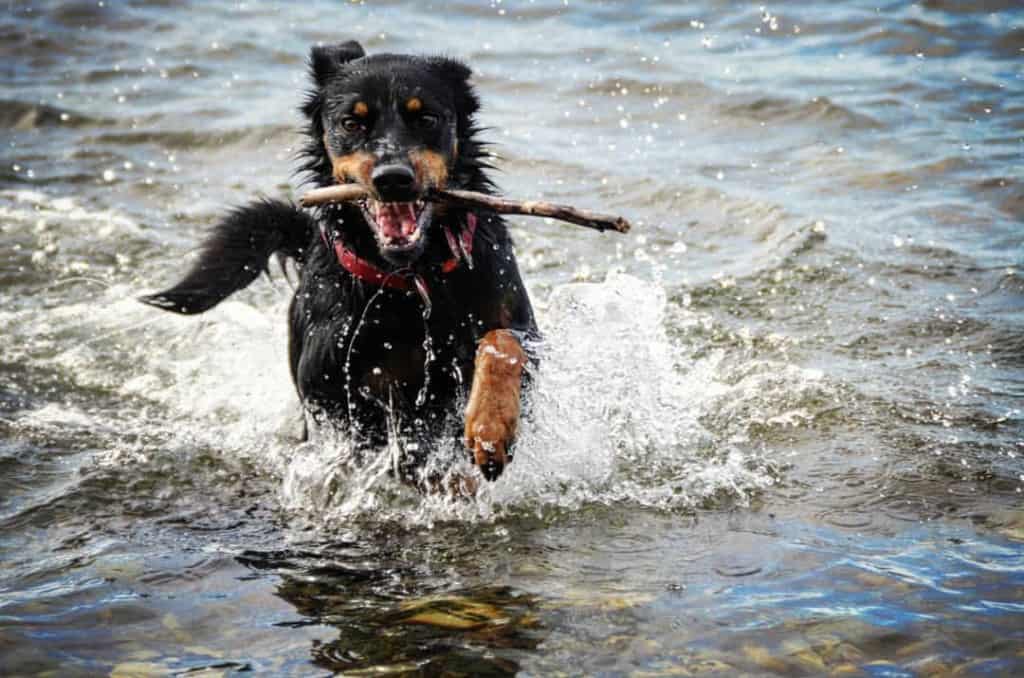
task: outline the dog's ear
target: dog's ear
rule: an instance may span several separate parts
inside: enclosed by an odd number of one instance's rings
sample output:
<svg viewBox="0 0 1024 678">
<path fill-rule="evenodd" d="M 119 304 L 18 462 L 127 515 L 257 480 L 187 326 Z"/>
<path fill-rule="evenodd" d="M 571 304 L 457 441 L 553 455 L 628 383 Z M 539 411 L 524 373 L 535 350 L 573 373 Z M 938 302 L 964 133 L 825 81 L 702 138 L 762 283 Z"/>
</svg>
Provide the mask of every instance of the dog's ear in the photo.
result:
<svg viewBox="0 0 1024 678">
<path fill-rule="evenodd" d="M 365 52 L 362 46 L 356 41 L 349 41 L 333 45 L 314 46 L 311 50 L 309 62 L 312 77 L 317 86 L 322 88 L 329 78 L 338 71 L 343 64 L 365 56 Z"/>
<path fill-rule="evenodd" d="M 455 100 L 456 106 L 460 113 L 460 118 L 466 120 L 479 110 L 479 100 L 469 80 L 472 75 L 472 70 L 460 61 L 445 57 L 436 57 L 429 60 L 430 65 L 434 72 L 442 78 L 452 89 Z"/>
<path fill-rule="evenodd" d="M 446 57 L 436 57 L 429 60 L 433 69 L 449 82 L 453 84 L 466 84 L 472 73 L 471 69 L 462 62 Z"/>
<path fill-rule="evenodd" d="M 355 40 L 332 45 L 319 45 L 311 48 L 309 60 L 309 69 L 314 85 L 307 95 L 300 109 L 309 121 L 306 131 L 308 142 L 300 154 L 305 159 L 302 168 L 324 178 L 330 177 L 331 171 L 326 150 L 322 139 L 324 130 L 321 118 L 325 99 L 325 87 L 330 78 L 341 70 L 345 64 L 365 56 L 364 48 Z"/>
</svg>

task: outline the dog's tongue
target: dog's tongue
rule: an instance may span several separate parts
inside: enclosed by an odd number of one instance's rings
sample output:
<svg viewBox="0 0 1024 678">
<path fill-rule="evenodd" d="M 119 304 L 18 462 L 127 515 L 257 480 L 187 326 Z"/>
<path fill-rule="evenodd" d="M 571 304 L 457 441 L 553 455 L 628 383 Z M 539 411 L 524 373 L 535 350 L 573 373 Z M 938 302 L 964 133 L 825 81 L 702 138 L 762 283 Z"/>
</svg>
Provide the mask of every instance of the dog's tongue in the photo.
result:
<svg viewBox="0 0 1024 678">
<path fill-rule="evenodd" d="M 381 235 L 386 239 L 391 240 L 410 237 L 414 234 L 417 226 L 417 221 L 413 203 L 407 202 L 405 203 L 379 203 L 376 219 Z"/>
</svg>

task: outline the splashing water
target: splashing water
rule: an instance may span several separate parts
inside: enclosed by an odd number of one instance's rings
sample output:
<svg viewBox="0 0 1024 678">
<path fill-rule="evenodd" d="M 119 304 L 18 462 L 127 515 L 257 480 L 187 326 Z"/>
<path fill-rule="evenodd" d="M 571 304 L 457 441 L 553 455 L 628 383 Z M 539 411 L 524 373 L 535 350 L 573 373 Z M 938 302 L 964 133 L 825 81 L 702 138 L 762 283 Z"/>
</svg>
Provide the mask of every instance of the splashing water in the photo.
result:
<svg viewBox="0 0 1024 678">
<path fill-rule="evenodd" d="M 737 448 L 719 443 L 700 421 L 712 395 L 725 388 L 717 374 L 719 356 L 695 362 L 686 358 L 686 345 L 669 339 L 664 324 L 667 304 L 665 291 L 658 285 L 622 274 L 612 275 L 604 282 L 561 286 L 552 293 L 543 358 L 531 404 L 531 414 L 520 441 L 515 480 L 495 488 L 495 498 L 500 505 L 541 501 L 571 508 L 587 502 L 608 503 L 622 501 L 669 508 L 688 508 L 724 490 L 739 498 L 773 480 L 765 468 Z"/>
<path fill-rule="evenodd" d="M 561 285 L 538 306 L 545 339 L 539 344 L 513 464 L 497 483 L 482 483 L 476 499 L 454 498 L 447 492 L 421 493 L 398 482 L 391 472 L 400 453 L 396 443 L 357 458 L 344 436 L 320 434 L 301 446 L 286 434 L 301 418 L 285 363 L 287 291 L 280 288 L 258 306 L 232 299 L 198 319 L 158 314 L 134 301 L 136 290 L 113 283 L 94 298 L 52 309 L 44 321 L 16 312 L 4 314 L 20 340 L 22 359 L 86 328 L 93 340 L 69 344 L 49 360 L 83 387 L 111 390 L 140 404 L 138 410 L 120 413 L 120 428 L 161 441 L 162 451 L 147 450 L 146 456 L 180 457 L 192 448 L 218 454 L 223 465 L 247 464 L 279 483 L 281 504 L 323 526 L 358 517 L 417 521 L 495 519 L 509 513 L 547 511 L 621 502 L 666 509 L 688 509 L 721 501 L 741 501 L 775 481 L 776 465 L 756 443 L 749 429 L 759 426 L 798 425 L 814 418 L 804 407 L 827 388 L 819 373 L 773 362 L 729 359 L 721 349 L 698 359 L 689 358 L 699 341 L 688 342 L 685 329 L 703 323 L 693 311 L 670 303 L 662 285 L 624 274 L 611 274 L 605 282 Z M 446 480 L 476 475 L 459 440 L 440 441 L 422 475 Z M 138 444 L 112 445 L 96 461 L 136 459 Z"/>
<path fill-rule="evenodd" d="M 483 484 L 475 502 L 438 493 L 421 496 L 400 487 L 386 474 L 396 449 L 384 449 L 364 466 L 353 470 L 344 441 L 333 438 L 301 447 L 284 466 L 282 493 L 286 507 L 315 512 L 328 523 L 356 516 L 409 520 L 492 519 L 511 512 L 577 508 L 583 504 L 623 502 L 668 509 L 686 509 L 723 497 L 741 501 L 774 481 L 773 464 L 759 453 L 742 449 L 733 436 L 724 441 L 702 425 L 700 420 L 740 401 L 765 398 L 742 379 L 733 387 L 724 382 L 722 353 L 695 362 L 686 358 L 686 346 L 669 338 L 664 325 L 667 303 L 664 288 L 621 273 L 601 283 L 570 284 L 555 289 L 541 321 L 546 337 L 537 348 L 542 360 L 535 369 L 513 463 L 497 483 Z M 471 473 L 458 441 L 450 441 L 435 452 L 426 473 L 454 466 L 452 473 Z M 766 364 L 748 369 L 778 372 L 774 388 L 784 391 L 801 382 L 816 382 L 818 374 Z"/>
</svg>

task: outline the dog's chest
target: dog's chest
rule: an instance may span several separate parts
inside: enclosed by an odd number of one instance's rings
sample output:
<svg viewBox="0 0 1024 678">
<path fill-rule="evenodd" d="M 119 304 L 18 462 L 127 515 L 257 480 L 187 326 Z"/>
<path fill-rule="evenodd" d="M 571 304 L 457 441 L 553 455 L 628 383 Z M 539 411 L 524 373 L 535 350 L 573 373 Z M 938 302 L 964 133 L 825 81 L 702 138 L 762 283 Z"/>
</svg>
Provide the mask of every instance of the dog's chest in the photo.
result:
<svg viewBox="0 0 1024 678">
<path fill-rule="evenodd" d="M 424 405 L 448 405 L 463 395 L 471 380 L 475 342 L 471 324 L 455 309 L 440 305 L 434 307 L 429 317 L 424 317 L 423 307 L 418 298 L 393 292 L 367 295 L 365 300 L 350 298 L 329 308 L 299 292 L 293 312 L 293 350 L 297 359 L 295 377 L 303 399 L 354 404 L 367 403 L 387 404 L 404 410 Z"/>
</svg>

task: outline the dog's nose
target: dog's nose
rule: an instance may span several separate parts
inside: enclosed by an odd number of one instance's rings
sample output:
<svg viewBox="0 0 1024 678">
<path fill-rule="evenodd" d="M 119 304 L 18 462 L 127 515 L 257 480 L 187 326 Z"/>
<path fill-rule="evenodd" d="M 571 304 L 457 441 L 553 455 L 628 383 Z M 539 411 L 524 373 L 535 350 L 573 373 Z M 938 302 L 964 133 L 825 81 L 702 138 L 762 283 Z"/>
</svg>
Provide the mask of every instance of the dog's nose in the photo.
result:
<svg viewBox="0 0 1024 678">
<path fill-rule="evenodd" d="M 383 201 L 387 202 L 394 201 L 409 200 L 414 197 L 414 187 L 416 180 L 414 172 L 407 166 L 399 164 L 389 164 L 375 168 L 371 177 L 375 190 Z"/>
</svg>

